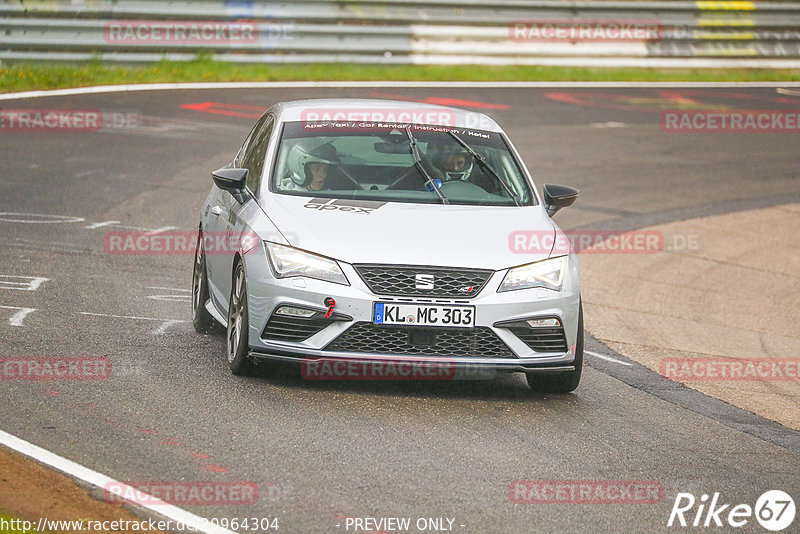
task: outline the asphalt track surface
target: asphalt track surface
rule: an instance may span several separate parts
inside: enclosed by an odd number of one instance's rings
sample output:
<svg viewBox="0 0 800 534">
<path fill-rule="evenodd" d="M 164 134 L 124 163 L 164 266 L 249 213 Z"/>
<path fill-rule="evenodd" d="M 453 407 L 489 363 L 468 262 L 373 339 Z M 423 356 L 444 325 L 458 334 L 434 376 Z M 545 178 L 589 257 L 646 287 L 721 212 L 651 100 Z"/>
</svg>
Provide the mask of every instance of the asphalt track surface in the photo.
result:
<svg viewBox="0 0 800 534">
<path fill-rule="evenodd" d="M 308 382 L 288 368 L 276 378 L 231 376 L 224 360 L 224 335 L 197 335 L 190 324 L 191 255 L 110 255 L 104 251 L 104 233 L 125 228 L 195 230 L 212 171 L 231 160 L 259 112 L 275 102 L 295 98 L 393 95 L 417 101 L 432 97 L 470 100 L 506 109 L 484 109 L 508 131 L 539 183 L 566 183 L 582 189 L 578 203 L 556 216 L 563 228 L 619 229 L 800 200 L 800 140 L 796 133 L 683 134 L 663 132 L 659 125 L 659 110 L 678 107 L 720 105 L 744 109 L 797 109 L 800 98 L 777 94 L 774 88 L 722 89 L 490 89 L 320 89 L 196 90 L 86 95 L 3 102 L 3 108 L 76 108 L 137 115 L 136 125 L 93 132 L 0 132 L 0 211 L 81 218 L 51 223 L 11 222 L 21 216 L 0 215 L 0 275 L 48 278 L 34 292 L 0 288 L 0 333 L 0 353 L 5 356 L 109 356 L 113 375 L 106 381 L 0 381 L 0 429 L 122 481 L 248 481 L 260 485 L 256 504 L 186 506 L 201 517 L 279 517 L 281 532 L 347 532 L 344 517 L 452 517 L 455 532 L 652 532 L 684 530 L 665 526 L 677 492 L 720 494 L 722 503 L 752 505 L 765 490 L 780 489 L 800 497 L 800 437 L 794 432 L 666 381 L 636 365 L 626 366 L 589 356 L 580 388 L 572 395 L 530 394 L 521 374 L 486 381 L 442 382 Z M 515 480 L 655 480 L 664 487 L 663 501 L 653 504 L 512 504 L 508 487 Z M 223 115 L 182 107 L 210 102 Z M 17 327 L 8 322 L 21 307 L 31 309 Z M 591 338 L 587 350 L 614 355 Z M 765 532 L 753 519 L 739 532 Z"/>
</svg>

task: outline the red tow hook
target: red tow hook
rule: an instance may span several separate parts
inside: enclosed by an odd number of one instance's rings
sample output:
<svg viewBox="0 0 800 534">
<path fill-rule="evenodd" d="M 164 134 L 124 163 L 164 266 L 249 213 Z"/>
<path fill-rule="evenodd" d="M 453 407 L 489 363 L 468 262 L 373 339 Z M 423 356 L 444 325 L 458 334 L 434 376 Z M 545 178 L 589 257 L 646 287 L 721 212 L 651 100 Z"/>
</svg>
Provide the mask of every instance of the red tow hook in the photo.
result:
<svg viewBox="0 0 800 534">
<path fill-rule="evenodd" d="M 333 310 L 336 304 L 335 300 L 331 297 L 327 297 L 324 301 L 324 305 L 328 307 L 326 312 L 324 316 L 324 318 L 329 318 L 333 315 Z"/>
</svg>

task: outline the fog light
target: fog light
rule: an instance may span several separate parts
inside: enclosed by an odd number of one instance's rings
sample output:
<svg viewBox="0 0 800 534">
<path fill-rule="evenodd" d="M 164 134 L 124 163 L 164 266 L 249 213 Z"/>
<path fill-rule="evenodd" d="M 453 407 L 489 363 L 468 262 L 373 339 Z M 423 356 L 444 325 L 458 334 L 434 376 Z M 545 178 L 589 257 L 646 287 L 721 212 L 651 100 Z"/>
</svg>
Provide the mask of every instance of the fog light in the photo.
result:
<svg viewBox="0 0 800 534">
<path fill-rule="evenodd" d="M 276 315 L 301 318 L 310 318 L 314 316 L 317 312 L 314 310 L 290 306 L 282 306 L 273 313 Z"/>
<path fill-rule="evenodd" d="M 545 328 L 560 327 L 561 325 L 559 318 L 543 318 L 541 319 L 529 319 L 525 321 L 531 328 Z"/>
</svg>

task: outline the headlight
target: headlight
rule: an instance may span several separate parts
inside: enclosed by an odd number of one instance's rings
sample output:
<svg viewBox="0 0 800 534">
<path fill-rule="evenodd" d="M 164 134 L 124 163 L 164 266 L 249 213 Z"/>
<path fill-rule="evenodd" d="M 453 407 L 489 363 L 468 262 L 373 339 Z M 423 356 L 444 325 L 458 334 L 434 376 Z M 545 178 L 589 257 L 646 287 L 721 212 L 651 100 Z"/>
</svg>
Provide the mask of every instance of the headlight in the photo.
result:
<svg viewBox="0 0 800 534">
<path fill-rule="evenodd" d="M 540 287 L 557 291 L 562 290 L 568 265 L 568 255 L 524 265 L 510 269 L 500 286 L 498 292 Z"/>
<path fill-rule="evenodd" d="M 336 261 L 286 246 L 265 242 L 270 263 L 277 278 L 284 278 L 302 276 L 345 285 L 350 285 Z"/>
</svg>

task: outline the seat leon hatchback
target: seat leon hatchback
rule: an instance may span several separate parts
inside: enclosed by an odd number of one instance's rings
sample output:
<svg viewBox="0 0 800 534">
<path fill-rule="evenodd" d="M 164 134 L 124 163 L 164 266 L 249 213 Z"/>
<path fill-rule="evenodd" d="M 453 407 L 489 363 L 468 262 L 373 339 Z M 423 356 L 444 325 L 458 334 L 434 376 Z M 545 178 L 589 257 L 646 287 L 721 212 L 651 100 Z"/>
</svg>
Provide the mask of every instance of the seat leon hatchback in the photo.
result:
<svg viewBox="0 0 800 534">
<path fill-rule="evenodd" d="M 583 357 L 583 332 L 578 263 L 573 247 L 557 245 L 563 233 L 551 219 L 556 211 L 573 203 L 579 191 L 563 185 L 544 185 L 541 196 L 519 154 L 498 124 L 486 115 L 442 106 L 367 99 L 329 99 L 286 102 L 273 105 L 260 117 L 230 164 L 212 173 L 213 186 L 202 208 L 193 273 L 193 320 L 196 330 L 207 333 L 216 320 L 227 329 L 227 360 L 233 374 L 249 374 L 259 367 L 270 369 L 278 362 L 296 362 L 310 378 L 357 379 L 490 377 L 502 372 L 524 372 L 532 389 L 567 393 L 579 386 Z"/>
</svg>

